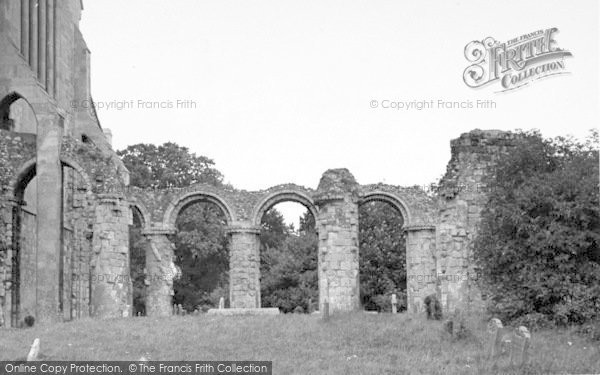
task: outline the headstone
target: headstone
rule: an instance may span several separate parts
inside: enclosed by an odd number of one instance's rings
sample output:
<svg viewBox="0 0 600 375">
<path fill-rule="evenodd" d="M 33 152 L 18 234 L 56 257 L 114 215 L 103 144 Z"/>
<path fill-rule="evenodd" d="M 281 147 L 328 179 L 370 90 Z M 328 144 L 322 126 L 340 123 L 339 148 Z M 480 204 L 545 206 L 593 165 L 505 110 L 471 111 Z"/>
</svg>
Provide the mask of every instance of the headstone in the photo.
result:
<svg viewBox="0 0 600 375">
<path fill-rule="evenodd" d="M 392 313 L 395 314 L 397 313 L 397 297 L 395 293 L 391 295 Z"/>
<path fill-rule="evenodd" d="M 224 309 L 225 307 L 225 302 L 224 297 L 221 297 L 219 301 L 219 309 Z"/>
<path fill-rule="evenodd" d="M 511 360 L 510 358 L 511 365 L 517 364 L 520 367 L 527 363 L 528 359 L 530 341 L 531 337 L 530 333 L 526 327 L 520 326 L 515 332 L 512 343 L 511 348 Z"/>
<path fill-rule="evenodd" d="M 502 353 L 502 347 L 508 348 L 509 354 L 509 360 L 510 366 L 516 365 L 520 367 L 527 363 L 529 355 L 529 350 L 531 335 L 526 327 L 521 326 L 517 329 L 508 327 L 504 327 L 499 319 L 493 318 L 488 325 L 489 341 L 489 353 L 492 363 L 492 367 L 495 367 L 499 357 Z"/>
<path fill-rule="evenodd" d="M 501 342 L 500 338 L 501 332 L 503 328 L 502 322 L 496 318 L 492 318 L 488 324 L 488 341 L 489 359 L 495 359 L 500 352 L 500 348 Z"/>
<path fill-rule="evenodd" d="M 40 348 L 40 339 L 36 338 L 33 343 L 31 347 L 27 357 L 27 361 L 37 361 L 38 359 Z"/>
</svg>

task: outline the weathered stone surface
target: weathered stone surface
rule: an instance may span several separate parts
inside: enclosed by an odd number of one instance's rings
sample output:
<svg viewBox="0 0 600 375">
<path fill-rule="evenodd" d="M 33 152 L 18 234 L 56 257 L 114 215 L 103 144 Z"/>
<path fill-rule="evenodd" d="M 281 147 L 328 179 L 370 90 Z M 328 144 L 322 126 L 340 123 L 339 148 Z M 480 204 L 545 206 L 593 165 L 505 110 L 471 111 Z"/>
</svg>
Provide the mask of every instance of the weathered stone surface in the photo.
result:
<svg viewBox="0 0 600 375">
<path fill-rule="evenodd" d="M 231 308 L 261 308 L 260 283 L 260 241 L 259 237 L 260 231 L 257 227 L 235 227 L 230 230 L 230 238 L 229 242 L 230 250 L 230 269 L 229 273 L 230 281 L 230 304 Z"/>
<path fill-rule="evenodd" d="M 481 297 L 476 285 L 477 276 L 472 259 L 472 246 L 480 220 L 481 212 L 488 200 L 487 189 L 489 180 L 493 175 L 494 168 L 500 156 L 509 152 L 516 144 L 516 135 L 498 130 L 474 130 L 461 136 L 451 142 L 451 159 L 448 165 L 446 174 L 441 182 L 438 195 L 439 221 L 436 227 L 436 273 L 438 277 L 438 289 L 444 309 L 452 311 L 457 308 L 464 310 L 481 309 Z"/>
<path fill-rule="evenodd" d="M 96 207 L 96 217 L 94 225 L 93 252 L 91 263 L 92 281 L 91 289 L 92 295 L 92 315 L 101 318 L 128 317 L 132 315 L 131 280 L 129 276 L 129 230 L 128 226 L 131 221 L 131 212 L 128 204 L 124 197 L 118 196 L 107 195 L 101 196 Z"/>
</svg>

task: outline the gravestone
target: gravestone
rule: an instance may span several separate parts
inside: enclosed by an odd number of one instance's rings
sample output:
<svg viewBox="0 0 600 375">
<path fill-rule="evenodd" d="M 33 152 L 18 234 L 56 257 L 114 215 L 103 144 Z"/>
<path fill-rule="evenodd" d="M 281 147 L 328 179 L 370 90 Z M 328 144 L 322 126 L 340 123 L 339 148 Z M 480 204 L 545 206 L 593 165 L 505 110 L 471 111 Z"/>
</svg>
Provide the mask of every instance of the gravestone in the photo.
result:
<svg viewBox="0 0 600 375">
<path fill-rule="evenodd" d="M 520 326 L 515 332 L 511 348 L 511 365 L 517 364 L 520 367 L 527 363 L 529 354 L 529 348 L 531 336 L 529 331 L 525 326 Z"/>
<path fill-rule="evenodd" d="M 516 365 L 520 367 L 527 363 L 529 355 L 529 349 L 531 336 L 529 331 L 526 327 L 521 326 L 517 329 L 503 326 L 501 321 L 496 318 L 492 318 L 488 325 L 488 345 L 489 357 L 493 367 L 496 367 L 499 358 L 505 350 L 509 352 L 509 360 L 510 366 Z"/>
<path fill-rule="evenodd" d="M 391 295 L 392 313 L 395 314 L 397 313 L 397 297 L 395 293 Z"/>
<path fill-rule="evenodd" d="M 499 354 L 500 349 L 499 336 L 503 326 L 502 322 L 496 318 L 492 318 L 488 324 L 488 342 L 489 358 L 492 359 L 496 358 Z"/>
<path fill-rule="evenodd" d="M 38 359 L 40 348 L 40 339 L 36 338 L 33 343 L 31 347 L 27 357 L 27 361 L 37 361 Z"/>
<path fill-rule="evenodd" d="M 223 297 L 221 297 L 219 301 L 219 309 L 224 309 L 225 307 L 225 302 Z"/>
</svg>

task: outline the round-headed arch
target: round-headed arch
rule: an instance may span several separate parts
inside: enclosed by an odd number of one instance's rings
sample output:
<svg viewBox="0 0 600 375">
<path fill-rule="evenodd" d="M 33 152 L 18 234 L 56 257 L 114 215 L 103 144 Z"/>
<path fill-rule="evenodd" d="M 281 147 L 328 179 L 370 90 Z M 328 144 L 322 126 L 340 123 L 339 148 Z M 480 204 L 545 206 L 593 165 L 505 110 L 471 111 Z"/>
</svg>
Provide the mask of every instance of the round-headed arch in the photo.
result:
<svg viewBox="0 0 600 375">
<path fill-rule="evenodd" d="M 410 226 L 412 221 L 411 214 L 406 203 L 402 199 L 396 195 L 388 192 L 378 191 L 371 191 L 373 192 L 368 192 L 361 196 L 359 203 L 359 205 L 365 204 L 374 201 L 385 202 L 389 204 L 397 210 L 402 215 L 404 222 L 403 226 L 406 227 Z"/>
<path fill-rule="evenodd" d="M 252 215 L 252 221 L 255 226 L 260 226 L 263 215 L 271 208 L 276 205 L 283 202 L 296 202 L 306 207 L 316 220 L 317 218 L 317 208 L 311 196 L 306 191 L 291 189 L 285 189 L 283 190 L 279 190 L 269 193 L 260 200 L 254 207 Z"/>
<path fill-rule="evenodd" d="M 13 103 L 17 102 L 19 100 L 23 100 L 27 105 L 30 109 L 34 115 L 35 123 L 35 127 L 37 130 L 38 122 L 36 113 L 30 102 L 23 96 L 16 92 L 12 92 L 0 99 L 0 128 L 9 119 L 10 115 L 10 109 Z"/>
<path fill-rule="evenodd" d="M 163 222 L 166 228 L 175 228 L 177 218 L 181 211 L 192 204 L 202 202 L 208 202 L 214 204 L 222 211 L 226 218 L 228 224 L 231 225 L 235 220 L 234 212 L 223 198 L 211 192 L 201 191 L 195 191 L 193 192 L 189 192 L 173 199 L 167 208 L 164 215 Z"/>
<path fill-rule="evenodd" d="M 35 177 L 37 172 L 36 167 L 37 162 L 36 158 L 31 158 L 22 165 L 20 167 L 11 180 L 9 186 L 12 190 L 14 194 L 22 194 L 25 188 L 29 183 Z M 69 158 L 60 157 L 61 165 L 69 167 L 73 169 L 82 177 L 85 184 L 86 190 L 88 193 L 92 191 L 92 186 L 89 177 L 83 168 L 75 161 Z"/>
<path fill-rule="evenodd" d="M 131 197 L 130 200 L 129 204 L 133 214 L 136 214 L 140 221 L 141 228 L 145 229 L 148 225 L 149 227 L 151 217 L 149 212 L 143 204 L 141 203 L 136 199 L 131 200 Z"/>
</svg>

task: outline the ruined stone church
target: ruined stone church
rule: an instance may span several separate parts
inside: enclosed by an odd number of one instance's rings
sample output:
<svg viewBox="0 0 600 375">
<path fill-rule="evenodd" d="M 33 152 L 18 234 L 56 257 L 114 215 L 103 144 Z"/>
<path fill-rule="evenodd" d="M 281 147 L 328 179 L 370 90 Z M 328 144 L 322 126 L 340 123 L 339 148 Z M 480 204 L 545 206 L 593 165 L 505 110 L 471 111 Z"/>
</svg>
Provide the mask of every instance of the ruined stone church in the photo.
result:
<svg viewBox="0 0 600 375">
<path fill-rule="evenodd" d="M 146 252 L 146 311 L 149 316 L 171 315 L 174 271 L 173 266 L 174 250 L 170 237 L 176 232 L 175 221 L 182 210 L 196 202 L 211 202 L 221 209 L 227 219 L 230 257 L 230 304 L 232 308 L 257 308 L 261 307 L 259 239 L 261 217 L 268 209 L 281 202 L 292 201 L 304 205 L 316 219 L 320 305 L 327 300 L 334 312 L 360 309 L 359 282 L 358 207 L 368 202 L 382 201 L 392 205 L 402 216 L 406 235 L 408 312 L 421 312 L 425 296 L 436 293 L 446 310 L 465 304 L 476 304 L 481 300 L 476 287 L 476 270 L 471 261 L 472 242 L 486 198 L 486 182 L 498 157 L 514 146 L 514 134 L 497 131 L 471 131 L 452 141 L 449 165 L 437 195 L 431 196 L 418 187 L 401 187 L 382 184 L 360 185 L 346 169 L 331 169 L 324 173 L 315 189 L 289 184 L 254 192 L 201 185 L 186 188 L 150 191 L 129 187 L 128 172 L 112 148 L 110 132 L 102 128 L 91 101 L 90 82 L 90 53 L 78 27 L 84 5 L 80 0 L 0 0 L 0 327 L 19 327 L 28 315 L 42 322 L 66 321 L 86 317 L 130 317 L 132 313 L 129 242 L 129 230 L 134 214 L 138 217 L 148 244 Z"/>
</svg>

